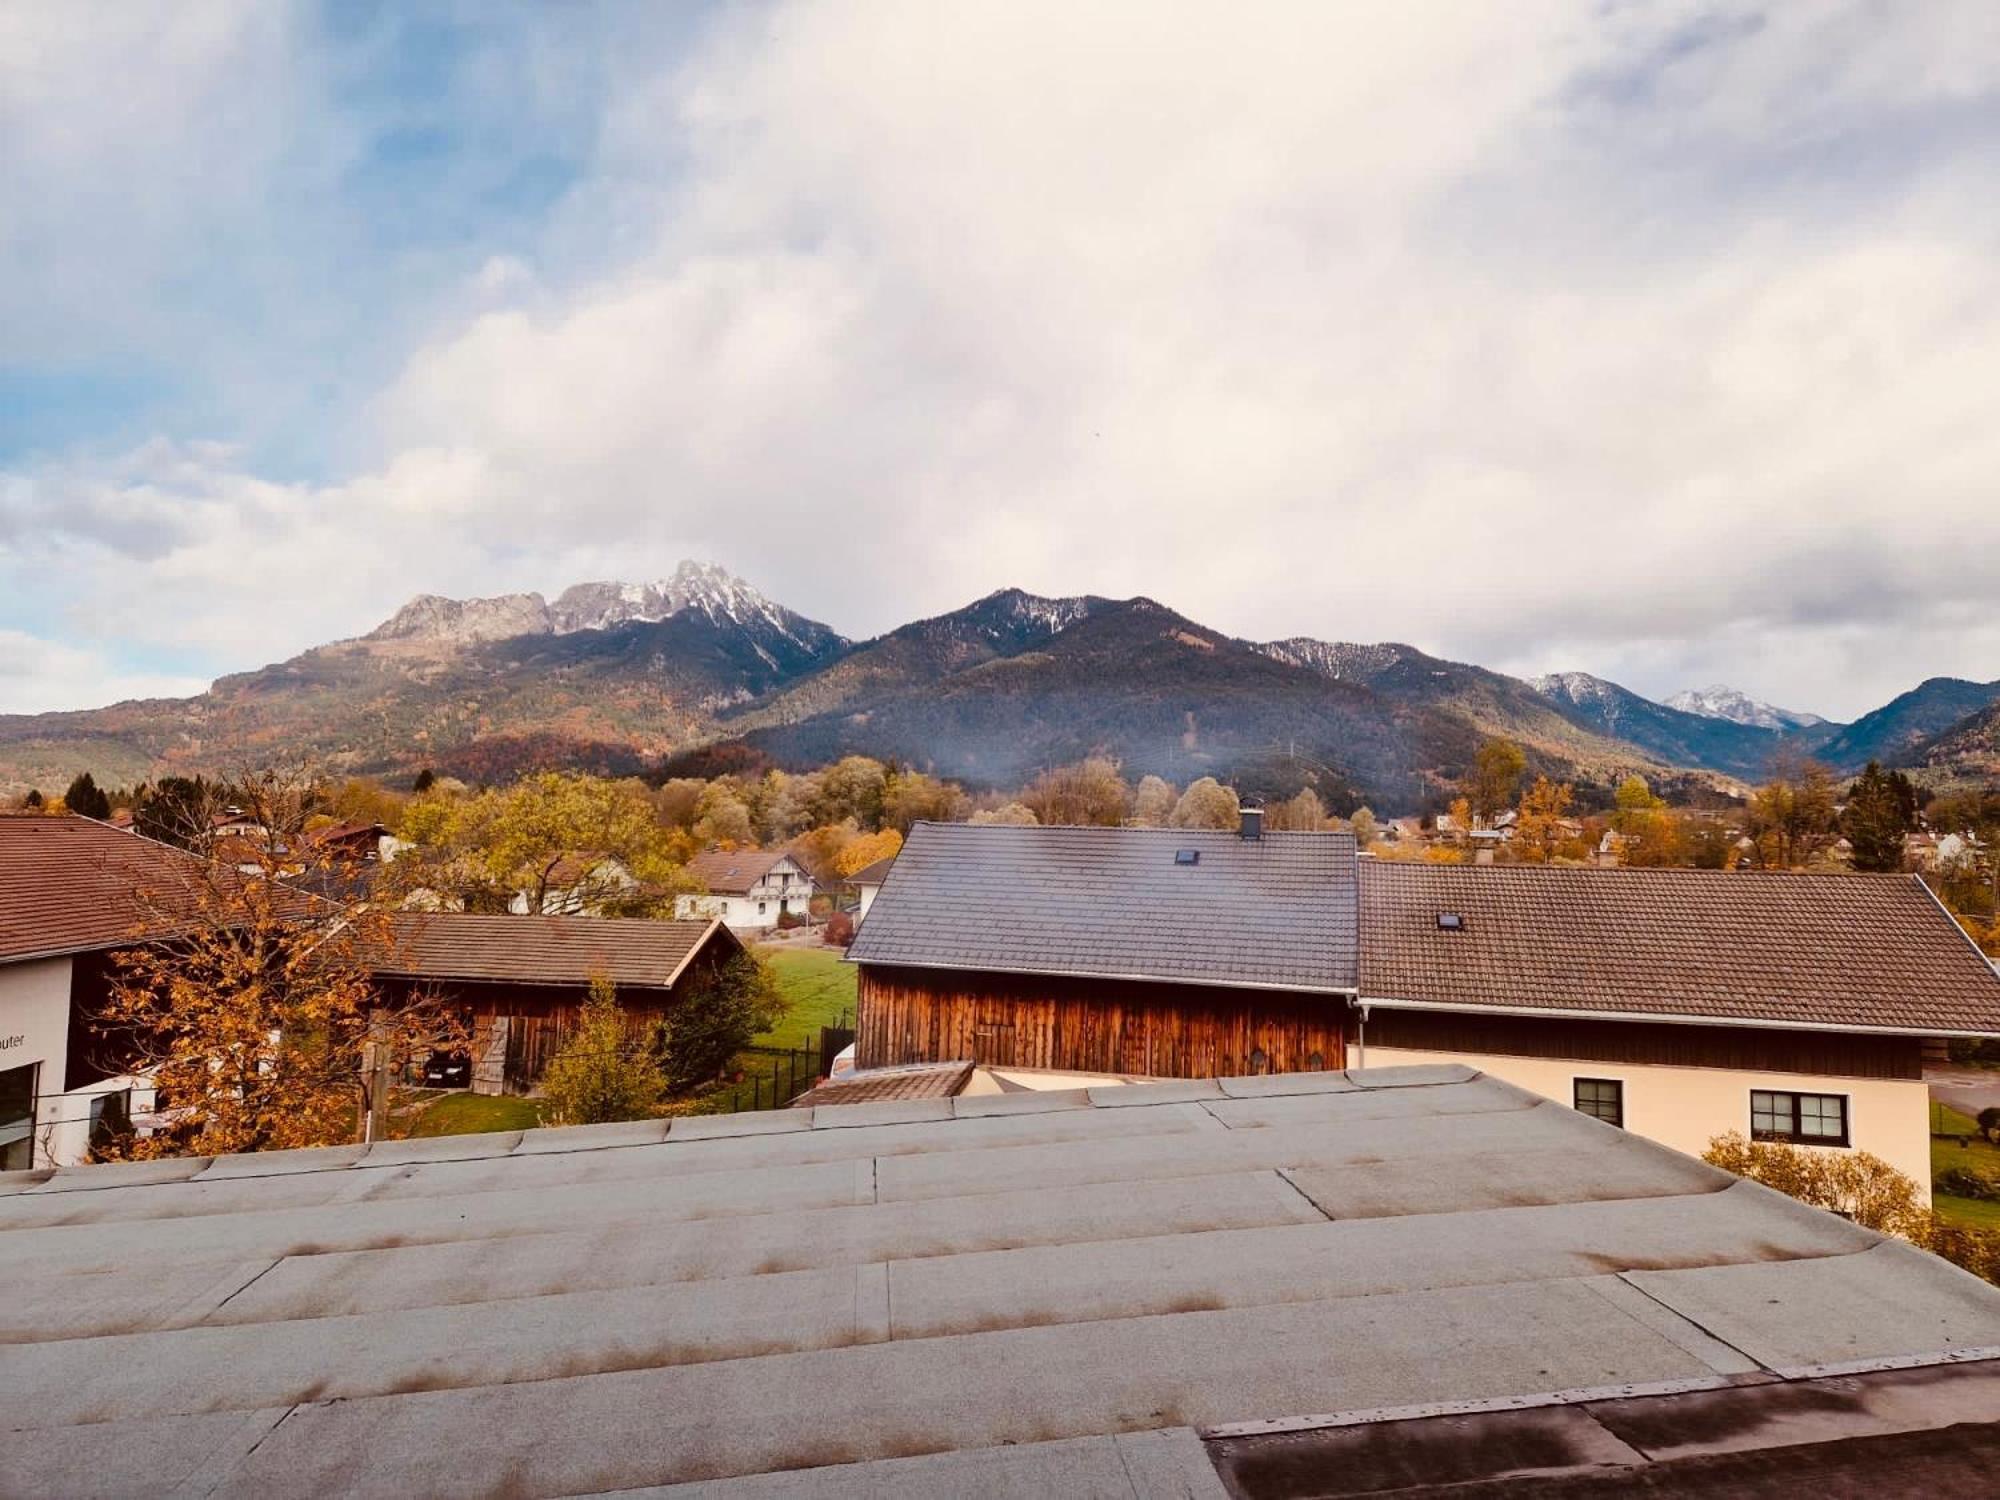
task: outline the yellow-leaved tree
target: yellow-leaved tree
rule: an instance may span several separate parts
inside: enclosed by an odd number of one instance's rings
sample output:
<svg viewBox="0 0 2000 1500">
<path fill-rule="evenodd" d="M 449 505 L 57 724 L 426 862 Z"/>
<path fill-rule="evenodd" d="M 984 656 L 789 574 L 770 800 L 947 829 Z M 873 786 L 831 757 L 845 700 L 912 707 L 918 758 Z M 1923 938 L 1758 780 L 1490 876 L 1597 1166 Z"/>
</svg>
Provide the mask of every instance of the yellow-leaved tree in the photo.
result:
<svg viewBox="0 0 2000 1500">
<path fill-rule="evenodd" d="M 854 836 L 842 846 L 832 860 L 832 867 L 836 874 L 843 878 L 850 876 L 878 861 L 893 857 L 899 853 L 903 844 L 903 836 L 892 828 L 886 828 L 877 833 Z"/>
<path fill-rule="evenodd" d="M 673 839 L 659 823 L 653 796 L 642 783 L 549 771 L 526 778 L 512 786 L 463 796 L 436 790 L 412 799 L 403 812 L 401 836 L 417 846 L 391 866 L 400 887 L 444 907 L 486 912 L 573 913 L 614 916 L 669 915 L 675 895 L 695 888 L 674 856 Z"/>
<path fill-rule="evenodd" d="M 1523 795 L 1520 803 L 1513 848 L 1517 858 L 1530 863 L 1549 863 L 1554 859 L 1565 836 L 1561 826 L 1573 799 L 1573 787 L 1567 783 L 1552 783 L 1547 777 L 1538 775 L 1530 789 Z"/>
<path fill-rule="evenodd" d="M 628 1025 L 626 1013 L 618 1004 L 615 986 L 608 973 L 592 973 L 579 1022 L 545 1069 L 541 1085 L 548 1122 L 555 1125 L 593 1124 L 646 1118 L 656 1111 L 668 1084 L 658 1058 L 658 1023 L 637 1027 Z"/>
</svg>

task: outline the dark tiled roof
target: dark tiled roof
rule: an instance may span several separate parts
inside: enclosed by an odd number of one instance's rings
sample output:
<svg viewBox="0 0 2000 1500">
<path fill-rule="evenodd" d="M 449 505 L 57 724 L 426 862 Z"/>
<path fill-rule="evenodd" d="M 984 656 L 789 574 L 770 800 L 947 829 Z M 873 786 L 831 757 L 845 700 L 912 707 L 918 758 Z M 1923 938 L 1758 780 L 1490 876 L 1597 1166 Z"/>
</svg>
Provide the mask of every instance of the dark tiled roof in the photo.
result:
<svg viewBox="0 0 2000 1500">
<path fill-rule="evenodd" d="M 885 882 L 898 857 L 891 855 L 863 867 L 846 878 L 848 884 L 854 886 L 874 885 L 879 886 Z"/>
<path fill-rule="evenodd" d="M 708 941 L 721 942 L 733 951 L 741 946 L 719 923 L 708 920 L 666 921 L 546 915 L 492 916 L 451 913 L 406 913 L 396 918 L 397 954 L 378 968 L 381 973 L 426 979 L 584 986 L 596 972 L 608 973 L 619 987 L 667 988 L 686 961 Z"/>
<path fill-rule="evenodd" d="M 77 816 L 0 815 L 0 962 L 48 954 L 81 952 L 119 947 L 160 928 L 159 912 L 176 906 L 177 894 L 188 892 L 203 879 L 199 864 L 191 855 L 105 824 Z"/>
<path fill-rule="evenodd" d="M 716 894 L 747 894 L 756 883 L 764 878 L 777 863 L 789 857 L 784 851 L 734 850 L 709 850 L 693 857 L 686 866 L 688 872 L 701 880 L 709 892 Z"/>
<path fill-rule="evenodd" d="M 1417 1001 L 1461 1008 L 1505 1007 L 1940 1032 L 2000 1033 L 2000 978 L 1913 876 L 1406 864 L 1366 859 L 1361 864 L 1362 997 Z M 1460 914 L 1463 930 L 1440 930 L 1440 913 Z"/>
<path fill-rule="evenodd" d="M 1464 1067 L 1285 1075 L 423 1138 L 305 1150 L 0 1173 L 0 1495 L 708 1495 L 722 1499 L 1334 1494 L 1990 1496 L 2000 1445 L 1975 1441 L 2000 1414 L 2000 1291 L 1932 1256 Z M 1708 1472 L 1701 1456 L 1749 1450 L 1762 1465 Z M 1857 1438 L 1853 1468 L 1823 1462 L 1826 1438 Z"/>
<path fill-rule="evenodd" d="M 878 1069 L 821 1083 L 792 1102 L 792 1108 L 846 1105 L 891 1100 L 951 1098 L 962 1090 L 975 1067 L 971 1061 L 953 1062 Z"/>
<path fill-rule="evenodd" d="M 918 823 L 848 953 L 858 963 L 1127 978 L 1273 989 L 1340 991 L 1356 983 L 1355 845 L 1345 833 L 1268 833 L 1254 842 L 1225 831 Z M 1176 863 L 1180 850 L 1198 851 L 1198 863 Z"/>
</svg>

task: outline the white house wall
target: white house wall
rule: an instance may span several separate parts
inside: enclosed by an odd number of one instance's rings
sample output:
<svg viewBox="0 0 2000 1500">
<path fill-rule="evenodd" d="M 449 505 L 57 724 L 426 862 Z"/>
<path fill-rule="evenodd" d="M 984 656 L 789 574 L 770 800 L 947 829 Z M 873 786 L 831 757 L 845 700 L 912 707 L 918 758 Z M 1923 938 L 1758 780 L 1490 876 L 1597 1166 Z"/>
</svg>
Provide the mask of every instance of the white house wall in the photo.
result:
<svg viewBox="0 0 2000 1500">
<path fill-rule="evenodd" d="M 35 1166 L 49 1165 L 46 1141 L 63 1116 L 61 1092 L 65 1077 L 72 977 L 72 961 L 66 957 L 0 965 L 0 1071 L 36 1065 Z"/>
<path fill-rule="evenodd" d="M 150 1109 L 153 1095 L 145 1080 L 129 1077 L 102 1080 L 64 1092 L 73 982 L 72 961 L 66 957 L 0 965 L 0 1071 L 33 1065 L 37 1067 L 33 1166 L 40 1167 L 72 1165 L 87 1158 L 93 1098 L 133 1090 L 132 1109 Z"/>
<path fill-rule="evenodd" d="M 733 930 L 761 930 L 776 927 L 781 910 L 801 919 L 809 914 L 811 888 L 794 886 L 788 898 L 780 899 L 774 888 L 769 894 L 744 896 L 700 895 L 682 896 L 676 901 L 676 918 L 719 918 Z"/>
<path fill-rule="evenodd" d="M 1747 1137 L 1750 1132 L 1750 1094 L 1753 1089 L 1848 1096 L 1849 1149 L 1873 1153 L 1914 1179 L 1927 1201 L 1930 1190 L 1929 1095 L 1923 1080 L 1861 1078 L 1781 1072 L 1631 1064 L 1366 1046 L 1365 1067 L 1460 1062 L 1565 1105 L 1573 1105 L 1576 1078 L 1612 1079 L 1623 1082 L 1624 1127 L 1689 1155 L 1701 1156 L 1715 1136 L 1734 1131 Z M 1358 1047 L 1349 1047 L 1350 1064 L 1363 1066 Z"/>
</svg>

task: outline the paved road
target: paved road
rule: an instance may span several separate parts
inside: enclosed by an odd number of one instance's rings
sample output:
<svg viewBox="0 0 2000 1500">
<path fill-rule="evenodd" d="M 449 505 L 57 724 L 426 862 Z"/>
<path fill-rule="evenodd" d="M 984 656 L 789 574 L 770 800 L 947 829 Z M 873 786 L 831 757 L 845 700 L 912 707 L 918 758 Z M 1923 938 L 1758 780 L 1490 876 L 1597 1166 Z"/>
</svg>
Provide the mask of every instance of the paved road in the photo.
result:
<svg viewBox="0 0 2000 1500">
<path fill-rule="evenodd" d="M 2000 1106 L 2000 1070 L 1956 1067 L 1930 1069 L 1925 1075 L 1932 1098 L 1943 1102 L 1973 1118 L 1984 1108 Z"/>
</svg>

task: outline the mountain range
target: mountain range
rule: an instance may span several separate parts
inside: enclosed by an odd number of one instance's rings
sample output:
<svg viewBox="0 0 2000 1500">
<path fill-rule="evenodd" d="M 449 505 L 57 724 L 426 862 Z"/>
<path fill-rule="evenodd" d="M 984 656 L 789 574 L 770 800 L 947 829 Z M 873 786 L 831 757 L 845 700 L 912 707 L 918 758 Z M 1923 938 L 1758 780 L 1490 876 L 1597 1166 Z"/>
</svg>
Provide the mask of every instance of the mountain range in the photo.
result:
<svg viewBox="0 0 2000 1500">
<path fill-rule="evenodd" d="M 848 752 L 891 757 L 981 786 L 1012 787 L 1042 767 L 1100 751 L 1177 782 L 1212 773 L 1265 795 L 1313 784 L 1337 804 L 1368 800 L 1380 811 L 1406 811 L 1438 798 L 1489 734 L 1517 739 L 1536 769 L 1575 780 L 1589 802 L 1634 771 L 1685 795 L 1733 791 L 1785 754 L 1812 755 L 1850 771 L 1873 757 L 1950 776 L 2000 774 L 2000 684 L 1933 678 L 1848 725 L 1759 703 L 1723 686 L 1693 690 L 1661 703 L 1584 672 L 1525 680 L 1395 643 L 1242 640 L 1199 624 L 1150 599 L 1042 598 L 1013 588 L 865 642 L 852 642 L 715 567 L 687 562 L 658 583 L 579 583 L 551 601 L 536 593 L 472 599 L 418 596 L 369 633 L 218 681 L 203 695 L 41 715 L 0 715 L 0 786 L 58 788 L 83 768 L 106 784 L 274 761 L 312 761 L 330 770 L 403 776 L 423 767 L 495 782 L 546 765 L 631 774 L 819 764 Z"/>
</svg>

